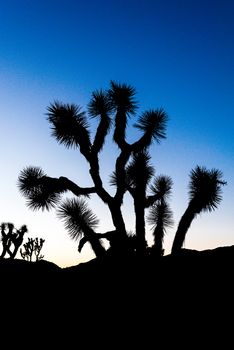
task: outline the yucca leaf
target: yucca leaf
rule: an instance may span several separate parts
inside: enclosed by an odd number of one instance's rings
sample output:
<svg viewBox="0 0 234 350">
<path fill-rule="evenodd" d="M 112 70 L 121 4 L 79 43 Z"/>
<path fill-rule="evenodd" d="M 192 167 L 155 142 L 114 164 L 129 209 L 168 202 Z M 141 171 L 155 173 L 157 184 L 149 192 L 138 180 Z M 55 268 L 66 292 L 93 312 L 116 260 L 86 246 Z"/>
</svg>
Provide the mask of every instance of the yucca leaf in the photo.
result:
<svg viewBox="0 0 234 350">
<path fill-rule="evenodd" d="M 152 184 L 150 185 L 150 189 L 153 194 L 153 195 L 157 195 L 159 198 L 163 198 L 165 199 L 169 196 L 170 196 L 173 183 L 171 177 L 164 175 L 158 175 L 154 180 Z"/>
<path fill-rule="evenodd" d="M 46 175 L 40 167 L 30 166 L 28 166 L 21 171 L 19 176 L 18 178 L 18 182 L 17 184 L 21 193 L 26 197 L 32 193 L 38 186 L 41 182 L 41 179 Z"/>
<path fill-rule="evenodd" d="M 120 110 L 128 114 L 134 114 L 137 108 L 137 104 L 135 98 L 136 91 L 133 87 L 124 83 L 120 83 L 113 81 L 110 82 L 111 87 L 109 90 L 108 95 L 109 93 L 109 99 L 111 107 L 116 110 Z"/>
<path fill-rule="evenodd" d="M 75 147 L 79 146 L 81 153 L 87 157 L 89 153 L 91 144 L 87 121 L 86 117 L 85 112 L 82 111 L 80 106 L 73 104 L 63 104 L 56 101 L 47 108 L 48 112 L 47 114 L 48 118 L 47 118 L 51 125 L 52 132 L 52 136 L 55 137 L 58 142 L 64 144 L 67 148 Z"/>
<path fill-rule="evenodd" d="M 18 178 L 18 186 L 21 192 L 27 199 L 27 204 L 30 209 L 36 210 L 40 209 L 44 210 L 44 209 L 48 210 L 52 208 L 57 204 L 60 199 L 61 194 L 67 190 L 63 186 L 62 182 L 55 178 L 51 178 L 46 176 L 42 169 L 38 167 L 34 167 L 30 166 L 22 170 Z"/>
<path fill-rule="evenodd" d="M 164 231 L 166 227 L 172 227 L 174 223 L 172 218 L 173 214 L 167 202 L 163 200 L 154 204 L 149 210 L 149 212 L 147 218 L 148 223 L 152 226 L 152 229 L 155 229 L 159 223 L 164 229 Z"/>
<path fill-rule="evenodd" d="M 190 201 L 193 201 L 193 203 L 196 203 L 197 210 L 198 212 L 203 211 L 211 211 L 216 209 L 220 203 L 222 199 L 222 186 L 227 183 L 221 179 L 223 175 L 221 171 L 217 169 L 213 169 L 209 170 L 206 167 L 196 166 L 194 170 L 193 168 L 190 173 L 189 191 L 189 195 Z"/>
<path fill-rule="evenodd" d="M 77 240 L 81 237 L 83 233 L 90 230 L 94 230 L 98 225 L 99 221 L 95 214 L 88 208 L 87 202 L 81 199 L 70 198 L 72 199 L 66 199 L 59 207 L 57 212 L 59 218 L 63 220 L 65 224 L 65 228 L 69 231 L 68 232 L 72 239 Z"/>
<path fill-rule="evenodd" d="M 166 138 L 166 125 L 168 118 L 167 114 L 166 113 L 163 109 L 157 109 L 155 110 L 151 110 L 144 112 L 140 118 L 139 118 L 138 122 L 134 124 L 134 126 L 143 132 L 143 136 L 136 142 L 132 145 L 133 150 L 138 151 L 146 148 L 149 147 L 154 140 L 159 143 L 162 139 Z"/>
<path fill-rule="evenodd" d="M 150 160 L 151 158 L 148 152 L 144 151 L 142 152 L 134 153 L 131 161 L 128 165 L 126 169 L 126 175 L 127 183 L 132 186 L 136 188 L 140 186 L 146 187 L 151 178 L 154 174 L 154 170 L 153 166 L 150 165 Z"/>
<path fill-rule="evenodd" d="M 104 115 L 107 115 L 112 111 L 113 107 L 110 101 L 108 93 L 107 93 L 101 89 L 102 90 L 97 90 L 92 93 L 92 96 L 90 101 L 88 105 L 88 111 L 90 116 L 94 118 Z"/>
</svg>

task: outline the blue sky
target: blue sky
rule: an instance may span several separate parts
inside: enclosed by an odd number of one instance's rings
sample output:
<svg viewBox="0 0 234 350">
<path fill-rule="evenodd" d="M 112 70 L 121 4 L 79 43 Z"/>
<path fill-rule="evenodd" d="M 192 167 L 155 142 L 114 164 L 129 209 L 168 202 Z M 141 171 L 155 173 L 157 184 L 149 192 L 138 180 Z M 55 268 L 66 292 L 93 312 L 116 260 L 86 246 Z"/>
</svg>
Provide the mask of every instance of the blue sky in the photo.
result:
<svg viewBox="0 0 234 350">
<path fill-rule="evenodd" d="M 90 184 L 87 165 L 76 150 L 67 150 L 52 138 L 45 114 L 47 106 L 56 99 L 66 103 L 77 103 L 85 109 L 92 91 L 101 88 L 108 88 L 111 79 L 133 85 L 136 89 L 140 110 L 163 107 L 169 115 L 167 139 L 151 148 L 152 159 L 157 173 L 170 175 L 174 183 L 171 201 L 175 224 L 168 232 L 165 241 L 166 253 L 170 250 L 178 222 L 187 205 L 188 199 L 187 193 L 189 172 L 197 165 L 221 169 L 228 184 L 223 190 L 223 199 L 218 209 L 210 214 L 204 213 L 195 219 L 187 235 L 185 247 L 196 249 L 205 249 L 234 244 L 232 199 L 234 194 L 233 172 L 234 168 L 234 115 L 234 40 L 234 2 L 226 0 L 184 0 L 72 1 L 10 1 L 0 1 L 0 37 L 1 41 L 0 60 L 0 109 L 1 127 L 0 150 L 2 166 L 0 188 L 0 222 L 13 222 L 16 227 L 26 224 L 29 230 L 28 237 L 39 236 L 45 238 L 44 252 L 45 258 L 61 266 L 71 266 L 90 259 L 93 255 L 87 245 L 81 254 L 77 254 L 77 243 L 71 240 L 54 212 L 32 212 L 26 207 L 25 200 L 20 194 L 16 185 L 19 172 L 28 165 L 41 166 L 49 176 L 66 176 L 84 186 Z M 100 218 L 100 232 L 113 227 L 107 210 L 95 196 L 90 204 Z M 107 149 L 102 155 L 103 176 L 106 181 L 113 168 L 113 155 L 118 153 L 109 140 Z M 128 229 L 134 229 L 131 202 L 127 195 L 124 213 Z M 129 139 L 134 140 L 138 135 L 129 128 Z M 150 228 L 147 237 L 151 241 Z"/>
</svg>

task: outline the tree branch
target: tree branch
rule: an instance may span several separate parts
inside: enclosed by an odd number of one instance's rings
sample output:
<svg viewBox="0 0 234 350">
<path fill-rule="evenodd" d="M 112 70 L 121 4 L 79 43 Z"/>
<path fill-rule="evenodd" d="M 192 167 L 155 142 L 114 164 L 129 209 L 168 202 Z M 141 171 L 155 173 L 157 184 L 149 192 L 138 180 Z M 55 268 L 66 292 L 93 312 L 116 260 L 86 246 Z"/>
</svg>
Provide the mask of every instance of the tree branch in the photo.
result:
<svg viewBox="0 0 234 350">
<path fill-rule="evenodd" d="M 153 205 L 157 200 L 161 199 L 162 196 L 160 194 L 156 194 L 154 195 L 153 195 L 146 197 L 145 202 L 145 207 L 147 208 Z"/>
<path fill-rule="evenodd" d="M 99 163 L 97 154 L 93 153 L 92 152 L 90 159 L 89 164 L 90 162 L 90 169 L 89 171 L 95 185 L 95 191 L 98 195 L 104 202 L 105 203 L 109 204 L 113 199 L 111 195 L 104 189 L 102 181 L 100 176 L 99 169 Z"/>
<path fill-rule="evenodd" d="M 84 188 L 79 186 L 72 181 L 67 178 L 62 176 L 58 178 L 54 178 L 46 176 L 44 176 L 40 181 L 43 185 L 43 181 L 46 185 L 51 185 L 52 188 L 57 188 L 62 190 L 60 191 L 64 191 L 68 190 L 71 191 L 74 195 L 78 196 L 83 195 L 88 195 L 92 193 L 96 193 L 96 191 L 95 187 L 86 187 Z"/>
<path fill-rule="evenodd" d="M 115 200 L 119 201 L 121 204 L 123 197 L 123 196 L 126 190 L 126 183 L 125 179 L 126 175 L 126 171 L 125 167 L 127 162 L 128 161 L 131 154 L 131 150 L 129 146 L 130 145 L 127 146 L 121 150 L 121 152 L 116 161 L 115 174 L 116 172 L 116 185 L 117 187 L 115 197 L 114 195 Z"/>
</svg>

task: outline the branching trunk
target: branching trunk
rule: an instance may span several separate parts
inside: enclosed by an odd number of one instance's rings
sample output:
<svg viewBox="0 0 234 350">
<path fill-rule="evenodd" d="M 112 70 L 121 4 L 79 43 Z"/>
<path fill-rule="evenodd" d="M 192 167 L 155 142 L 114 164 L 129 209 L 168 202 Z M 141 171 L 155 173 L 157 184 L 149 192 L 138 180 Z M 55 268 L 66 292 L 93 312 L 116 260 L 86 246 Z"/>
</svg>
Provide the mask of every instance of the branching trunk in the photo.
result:
<svg viewBox="0 0 234 350">
<path fill-rule="evenodd" d="M 108 204 L 112 217 L 113 223 L 120 238 L 122 240 L 127 238 L 127 235 L 124 221 L 119 203 L 114 200 L 113 200 Z"/>
<path fill-rule="evenodd" d="M 95 191 L 99 197 L 103 200 L 103 202 L 108 204 L 112 199 L 112 198 L 106 190 L 104 189 L 102 181 L 100 176 L 99 169 L 99 163 L 97 154 L 92 154 L 92 155 L 90 158 L 90 169 L 89 171 L 95 186 Z"/>
<path fill-rule="evenodd" d="M 96 257 L 100 257 L 104 255 L 106 251 L 104 247 L 102 245 L 99 239 L 96 235 L 94 231 L 93 233 L 89 233 L 87 236 L 87 240 L 89 241 L 93 251 L 95 253 Z"/>
<path fill-rule="evenodd" d="M 126 244 L 127 235 L 125 225 L 122 214 L 121 210 L 121 206 L 122 200 L 121 201 L 115 198 L 115 199 L 111 196 L 109 194 L 103 187 L 99 172 L 99 166 L 98 159 L 97 155 L 93 155 L 91 158 L 90 165 L 90 173 L 95 185 L 97 195 L 107 204 L 111 213 L 113 223 L 118 233 L 119 239 L 120 244 L 119 245 L 121 251 L 121 245 L 123 241 L 123 247 L 122 247 L 124 250 L 124 244 Z"/>
</svg>

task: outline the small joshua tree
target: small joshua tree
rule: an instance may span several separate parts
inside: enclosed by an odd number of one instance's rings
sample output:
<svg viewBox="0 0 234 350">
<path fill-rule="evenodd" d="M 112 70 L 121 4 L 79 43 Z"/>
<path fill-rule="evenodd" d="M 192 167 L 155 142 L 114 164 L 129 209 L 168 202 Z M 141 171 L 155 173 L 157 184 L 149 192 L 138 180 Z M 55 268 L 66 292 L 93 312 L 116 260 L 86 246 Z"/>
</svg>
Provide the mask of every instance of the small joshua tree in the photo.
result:
<svg viewBox="0 0 234 350">
<path fill-rule="evenodd" d="M 165 234 L 167 228 L 173 226 L 173 221 L 172 217 L 173 215 L 168 203 L 167 199 L 170 195 L 172 186 L 172 180 L 170 177 L 162 176 L 158 176 L 158 177 L 154 184 L 151 188 L 152 192 L 156 192 L 156 188 L 161 195 L 161 199 L 155 203 L 150 207 L 149 213 L 147 218 L 149 223 L 152 227 L 153 232 L 154 242 L 149 252 L 155 256 L 160 256 L 164 255 L 163 243 Z"/>
<path fill-rule="evenodd" d="M 18 251 L 18 250 L 23 242 L 23 238 L 25 233 L 28 232 L 27 225 L 23 225 L 19 228 L 21 229 L 16 229 L 12 223 L 2 223 L 1 226 L 1 238 L 3 249 L 1 254 L 0 259 L 4 258 L 7 253 L 11 259 L 14 259 Z M 13 251 L 11 248 L 13 245 Z"/>
<path fill-rule="evenodd" d="M 217 169 L 212 169 L 210 170 L 205 167 L 196 166 L 190 173 L 189 192 L 189 202 L 187 207 L 179 222 L 172 246 L 172 253 L 178 253 L 181 249 L 184 243 L 187 232 L 192 222 L 197 215 L 203 212 L 210 212 L 216 209 L 220 203 L 222 199 L 222 186 L 227 184 L 223 179 L 223 175 L 221 171 Z"/>
<path fill-rule="evenodd" d="M 41 255 L 40 253 L 42 249 L 43 245 L 45 241 L 44 239 L 36 237 L 35 239 L 31 238 L 28 238 L 28 241 L 23 245 L 23 249 L 20 249 L 20 253 L 22 258 L 25 260 L 32 261 L 33 257 L 34 254 L 35 258 L 35 261 L 38 261 L 44 258 L 44 255 Z"/>
</svg>

